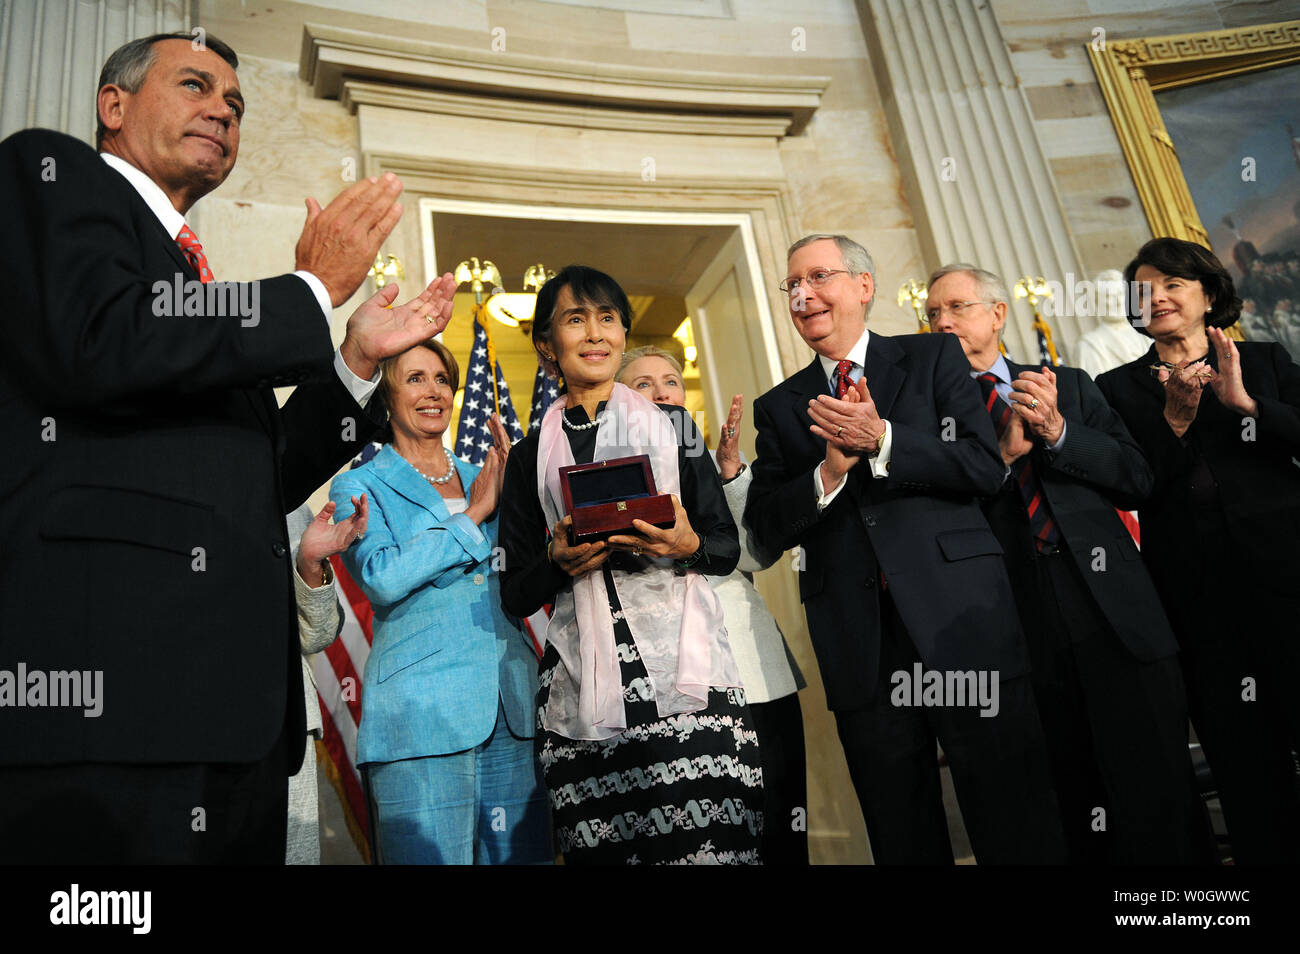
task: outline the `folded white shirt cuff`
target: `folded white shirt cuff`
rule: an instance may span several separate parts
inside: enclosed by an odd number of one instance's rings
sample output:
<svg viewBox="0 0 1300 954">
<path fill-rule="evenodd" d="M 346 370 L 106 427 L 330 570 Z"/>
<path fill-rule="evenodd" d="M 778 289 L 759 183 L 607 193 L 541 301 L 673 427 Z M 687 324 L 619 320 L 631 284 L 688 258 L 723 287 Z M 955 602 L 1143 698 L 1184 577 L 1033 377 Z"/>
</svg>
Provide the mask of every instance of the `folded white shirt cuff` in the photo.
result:
<svg viewBox="0 0 1300 954">
<path fill-rule="evenodd" d="M 336 373 L 348 389 L 358 404 L 364 407 L 377 387 L 381 377 L 381 372 L 377 369 L 373 378 L 368 381 L 359 377 L 348 367 L 339 350 L 335 351 L 334 366 Z"/>
<path fill-rule="evenodd" d="M 885 428 L 879 453 L 874 457 L 866 458 L 874 478 L 883 478 L 888 476 L 892 447 L 892 428 L 886 419 L 883 423 Z M 822 467 L 818 465 L 814 470 L 814 486 L 818 497 L 817 504 L 819 512 L 830 505 L 846 484 L 847 473 L 829 493 L 825 491 L 820 473 Z"/>
</svg>

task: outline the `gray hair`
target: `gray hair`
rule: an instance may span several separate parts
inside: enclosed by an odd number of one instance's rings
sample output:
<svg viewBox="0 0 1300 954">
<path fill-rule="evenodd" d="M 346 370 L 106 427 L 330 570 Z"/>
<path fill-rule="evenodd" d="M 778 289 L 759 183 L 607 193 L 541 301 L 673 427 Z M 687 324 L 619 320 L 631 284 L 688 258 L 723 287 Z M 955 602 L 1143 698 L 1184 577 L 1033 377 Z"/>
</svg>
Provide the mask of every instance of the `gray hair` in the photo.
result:
<svg viewBox="0 0 1300 954">
<path fill-rule="evenodd" d="M 106 61 L 100 73 L 96 93 L 107 85 L 116 86 L 130 93 L 137 93 L 157 58 L 156 43 L 170 39 L 182 39 L 192 43 L 199 42 L 226 61 L 234 69 L 238 70 L 238 59 L 233 49 L 223 42 L 210 35 L 204 35 L 201 41 L 196 35 L 186 32 L 155 34 L 129 41 L 113 52 Z M 103 140 L 108 131 L 100 118 L 96 108 L 97 122 L 95 145 L 97 150 L 102 147 Z"/>
<path fill-rule="evenodd" d="M 993 273 L 966 263 L 954 263 L 943 266 L 931 274 L 928 280 L 928 286 L 932 287 L 937 280 L 949 274 L 967 274 L 976 280 L 981 298 L 1010 304 L 1010 297 L 1001 278 Z"/>
<path fill-rule="evenodd" d="M 818 234 L 806 235 L 789 247 L 787 254 L 787 260 L 799 249 L 814 242 L 825 240 L 833 241 L 840 251 L 846 268 L 854 274 L 868 273 L 874 278 L 874 263 L 868 251 L 858 243 L 843 234 Z"/>
</svg>

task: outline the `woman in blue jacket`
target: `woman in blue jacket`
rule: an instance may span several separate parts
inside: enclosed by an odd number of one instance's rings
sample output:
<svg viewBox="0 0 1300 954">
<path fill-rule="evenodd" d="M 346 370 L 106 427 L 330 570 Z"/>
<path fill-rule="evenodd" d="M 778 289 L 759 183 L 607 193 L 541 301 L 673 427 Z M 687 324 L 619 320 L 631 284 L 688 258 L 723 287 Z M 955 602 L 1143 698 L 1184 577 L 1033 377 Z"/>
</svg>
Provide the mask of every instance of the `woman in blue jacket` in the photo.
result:
<svg viewBox="0 0 1300 954">
<path fill-rule="evenodd" d="M 510 442 L 498 419 L 492 418 L 496 443 L 481 469 L 453 456 L 443 443 L 458 382 L 458 363 L 442 343 L 432 339 L 384 363 L 380 389 L 390 411 L 391 438 L 370 463 L 337 476 L 330 489 L 338 521 L 349 517 L 365 493 L 369 500 L 369 529 L 342 557 L 374 608 L 373 643 L 364 673 L 357 761 L 367 770 L 378 860 L 387 864 L 547 863 L 553 859 L 546 796 L 532 746 L 538 661 L 527 633 L 501 609 L 495 553 L 497 533 L 496 510 Z"/>
</svg>

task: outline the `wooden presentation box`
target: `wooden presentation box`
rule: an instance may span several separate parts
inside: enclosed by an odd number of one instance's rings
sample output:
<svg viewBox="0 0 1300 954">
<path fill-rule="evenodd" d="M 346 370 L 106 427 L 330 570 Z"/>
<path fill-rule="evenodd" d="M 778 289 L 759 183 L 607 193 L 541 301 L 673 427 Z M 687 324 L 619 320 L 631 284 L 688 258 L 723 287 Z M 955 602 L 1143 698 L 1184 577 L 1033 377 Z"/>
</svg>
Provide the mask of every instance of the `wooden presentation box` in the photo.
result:
<svg viewBox="0 0 1300 954">
<path fill-rule="evenodd" d="M 566 513 L 572 517 L 572 543 L 596 542 L 620 533 L 635 533 L 632 522 L 639 519 L 665 529 L 673 527 L 675 520 L 671 495 L 657 494 L 649 455 L 636 456 L 562 467 L 559 472 Z"/>
</svg>

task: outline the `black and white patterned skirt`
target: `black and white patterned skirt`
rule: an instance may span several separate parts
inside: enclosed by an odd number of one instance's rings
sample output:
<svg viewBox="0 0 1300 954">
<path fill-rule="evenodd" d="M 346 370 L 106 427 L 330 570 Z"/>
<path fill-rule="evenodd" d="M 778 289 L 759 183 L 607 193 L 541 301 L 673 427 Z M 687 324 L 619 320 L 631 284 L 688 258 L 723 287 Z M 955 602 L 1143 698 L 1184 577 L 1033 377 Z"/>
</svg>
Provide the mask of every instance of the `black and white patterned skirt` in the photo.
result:
<svg viewBox="0 0 1300 954">
<path fill-rule="evenodd" d="M 539 727 L 560 655 L 552 644 L 542 658 L 538 699 L 538 752 L 551 803 L 555 836 L 567 864 L 758 864 L 763 812 L 762 772 L 757 739 L 741 688 L 711 688 L 706 709 L 660 719 L 644 665 L 620 613 L 614 616 L 628 728 L 609 740 L 572 740 Z"/>
</svg>

